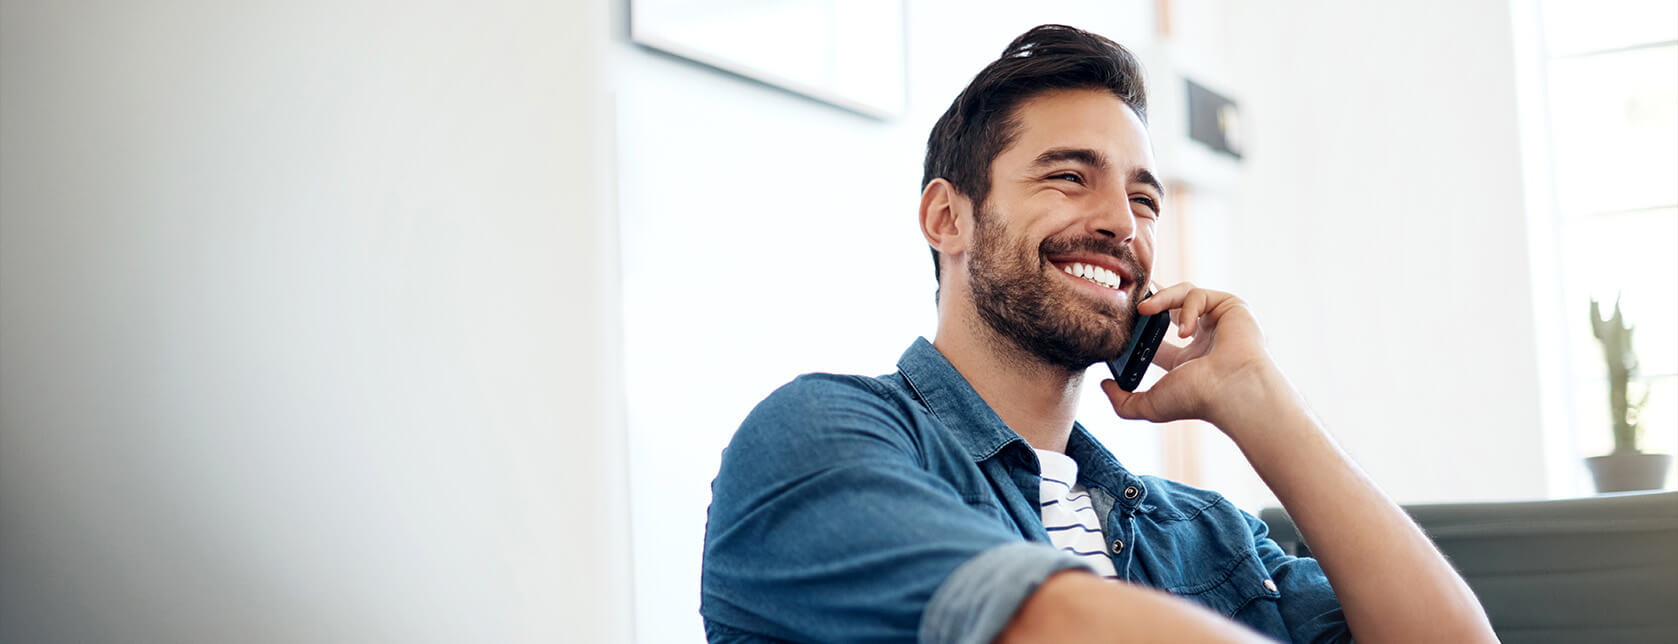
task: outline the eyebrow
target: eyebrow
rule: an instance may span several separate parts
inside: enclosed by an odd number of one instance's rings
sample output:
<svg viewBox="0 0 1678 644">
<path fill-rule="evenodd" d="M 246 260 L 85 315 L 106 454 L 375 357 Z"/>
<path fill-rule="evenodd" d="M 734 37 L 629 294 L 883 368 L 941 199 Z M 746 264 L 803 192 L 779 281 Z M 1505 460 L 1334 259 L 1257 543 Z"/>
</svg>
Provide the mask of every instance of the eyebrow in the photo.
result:
<svg viewBox="0 0 1678 644">
<path fill-rule="evenodd" d="M 1052 148 L 1038 155 L 1029 166 L 1029 170 L 1040 170 L 1063 162 L 1073 162 L 1097 170 L 1105 170 L 1111 165 L 1106 155 L 1096 150 L 1085 148 Z M 1149 170 L 1144 168 L 1137 168 L 1130 173 L 1128 179 L 1129 183 L 1141 183 L 1151 186 L 1163 198 L 1166 193 L 1163 183 Z"/>
<path fill-rule="evenodd" d="M 1096 150 L 1084 148 L 1052 148 L 1038 155 L 1030 165 L 1030 169 L 1044 168 L 1065 162 L 1073 162 L 1096 169 L 1106 169 L 1110 165 L 1106 155 Z"/>
<path fill-rule="evenodd" d="M 1129 178 L 1130 183 L 1143 183 L 1152 186 L 1162 199 L 1166 196 L 1166 191 L 1164 185 L 1155 176 L 1152 172 L 1144 168 L 1138 168 L 1133 170 Z"/>
</svg>

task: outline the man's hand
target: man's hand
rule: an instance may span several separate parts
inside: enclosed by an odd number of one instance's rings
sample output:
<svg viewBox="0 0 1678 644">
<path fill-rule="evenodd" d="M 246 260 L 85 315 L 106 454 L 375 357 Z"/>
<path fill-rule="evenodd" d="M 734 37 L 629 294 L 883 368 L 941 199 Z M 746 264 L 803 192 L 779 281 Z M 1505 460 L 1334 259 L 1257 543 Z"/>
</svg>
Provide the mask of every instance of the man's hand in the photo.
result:
<svg viewBox="0 0 1678 644">
<path fill-rule="evenodd" d="M 1242 415 L 1286 411 L 1277 406 L 1301 406 L 1300 400 L 1265 350 L 1259 326 L 1244 302 L 1228 293 L 1198 288 L 1186 281 L 1158 291 L 1138 306 L 1138 315 L 1152 315 L 1169 309 L 1179 337 L 1192 339 L 1185 347 L 1163 342 L 1157 352 L 1155 362 L 1169 372 L 1146 392 L 1125 392 L 1109 379 L 1101 383 L 1119 416 L 1126 418 L 1163 422 L 1193 418 L 1209 421 L 1227 433 L 1240 429 Z"/>
<path fill-rule="evenodd" d="M 1266 352 L 1258 326 L 1246 306 L 1235 296 L 1182 283 L 1163 289 L 1137 307 L 1143 316 L 1169 309 L 1182 337 L 1193 339 L 1187 346 L 1161 344 L 1156 362 L 1169 372 L 1148 390 L 1129 394 L 1111 380 L 1101 383 L 1119 416 L 1159 422 L 1191 418 L 1208 420 L 1228 434 L 1296 522 L 1337 594 L 1352 632 L 1359 642 L 1496 642 L 1496 637 L 1475 595 L 1417 526 L 1352 463 L 1316 421 Z"/>
</svg>

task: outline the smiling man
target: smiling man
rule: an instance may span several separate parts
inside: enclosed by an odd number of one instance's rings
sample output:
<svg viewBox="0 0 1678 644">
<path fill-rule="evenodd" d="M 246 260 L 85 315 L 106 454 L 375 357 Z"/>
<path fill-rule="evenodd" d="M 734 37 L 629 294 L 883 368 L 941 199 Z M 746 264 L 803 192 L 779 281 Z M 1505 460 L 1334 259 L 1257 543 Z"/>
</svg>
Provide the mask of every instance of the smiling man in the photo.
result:
<svg viewBox="0 0 1678 644">
<path fill-rule="evenodd" d="M 912 343 L 894 373 L 879 377 L 806 374 L 773 393 L 748 416 L 724 454 L 707 525 L 701 609 L 711 642 L 806 641 L 1046 642 L 1249 641 L 1463 642 L 1496 640 L 1473 594 L 1421 532 L 1338 450 L 1269 357 L 1250 311 L 1233 295 L 1177 283 L 1142 301 L 1154 257 L 1154 226 L 1170 210 L 1149 146 L 1140 71 L 1130 53 L 1104 37 L 1048 24 L 1020 36 L 957 97 L 929 138 L 919 217 L 939 283 L 937 337 Z M 1119 417 L 1161 422 L 1195 417 L 1214 424 L 1235 442 L 1292 515 L 1319 558 L 1292 558 L 1267 537 L 1264 525 L 1217 494 L 1129 471 L 1072 418 L 1086 367 L 1121 353 L 1137 316 L 1170 311 L 1184 345 L 1162 344 L 1156 363 L 1169 371 L 1150 390 L 1135 393 L 1101 382 Z"/>
</svg>

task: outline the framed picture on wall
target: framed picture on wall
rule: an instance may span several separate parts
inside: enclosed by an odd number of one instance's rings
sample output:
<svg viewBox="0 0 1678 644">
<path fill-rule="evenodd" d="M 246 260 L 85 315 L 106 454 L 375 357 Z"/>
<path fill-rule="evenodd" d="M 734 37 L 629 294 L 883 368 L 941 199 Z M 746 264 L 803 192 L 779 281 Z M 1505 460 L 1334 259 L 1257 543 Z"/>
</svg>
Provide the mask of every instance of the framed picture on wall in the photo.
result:
<svg viewBox="0 0 1678 644">
<path fill-rule="evenodd" d="M 632 0 L 630 7 L 631 38 L 634 42 L 876 118 L 889 119 L 902 114 L 905 101 L 905 49 L 903 0 L 722 0 L 703 2 L 684 0 Z"/>
</svg>

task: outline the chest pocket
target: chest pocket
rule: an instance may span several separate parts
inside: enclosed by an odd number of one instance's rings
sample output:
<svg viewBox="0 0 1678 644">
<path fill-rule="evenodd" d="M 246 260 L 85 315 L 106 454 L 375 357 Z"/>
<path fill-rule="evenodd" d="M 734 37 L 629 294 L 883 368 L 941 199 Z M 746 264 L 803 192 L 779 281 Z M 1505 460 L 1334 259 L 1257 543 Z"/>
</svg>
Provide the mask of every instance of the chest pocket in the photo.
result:
<svg viewBox="0 0 1678 644">
<path fill-rule="evenodd" d="M 1139 515 L 1135 556 L 1147 583 L 1204 606 L 1226 617 L 1233 617 L 1257 601 L 1274 604 L 1279 594 L 1257 554 L 1245 521 L 1239 510 L 1221 498 L 1192 513 L 1167 512 L 1160 516 Z"/>
<path fill-rule="evenodd" d="M 1202 583 L 1188 584 L 1166 588 L 1169 592 L 1194 601 L 1227 617 L 1234 617 L 1256 601 L 1273 602 L 1279 598 L 1279 592 L 1264 583 L 1270 580 L 1256 554 L 1236 558 L 1228 564 L 1222 574 L 1213 576 Z"/>
</svg>

